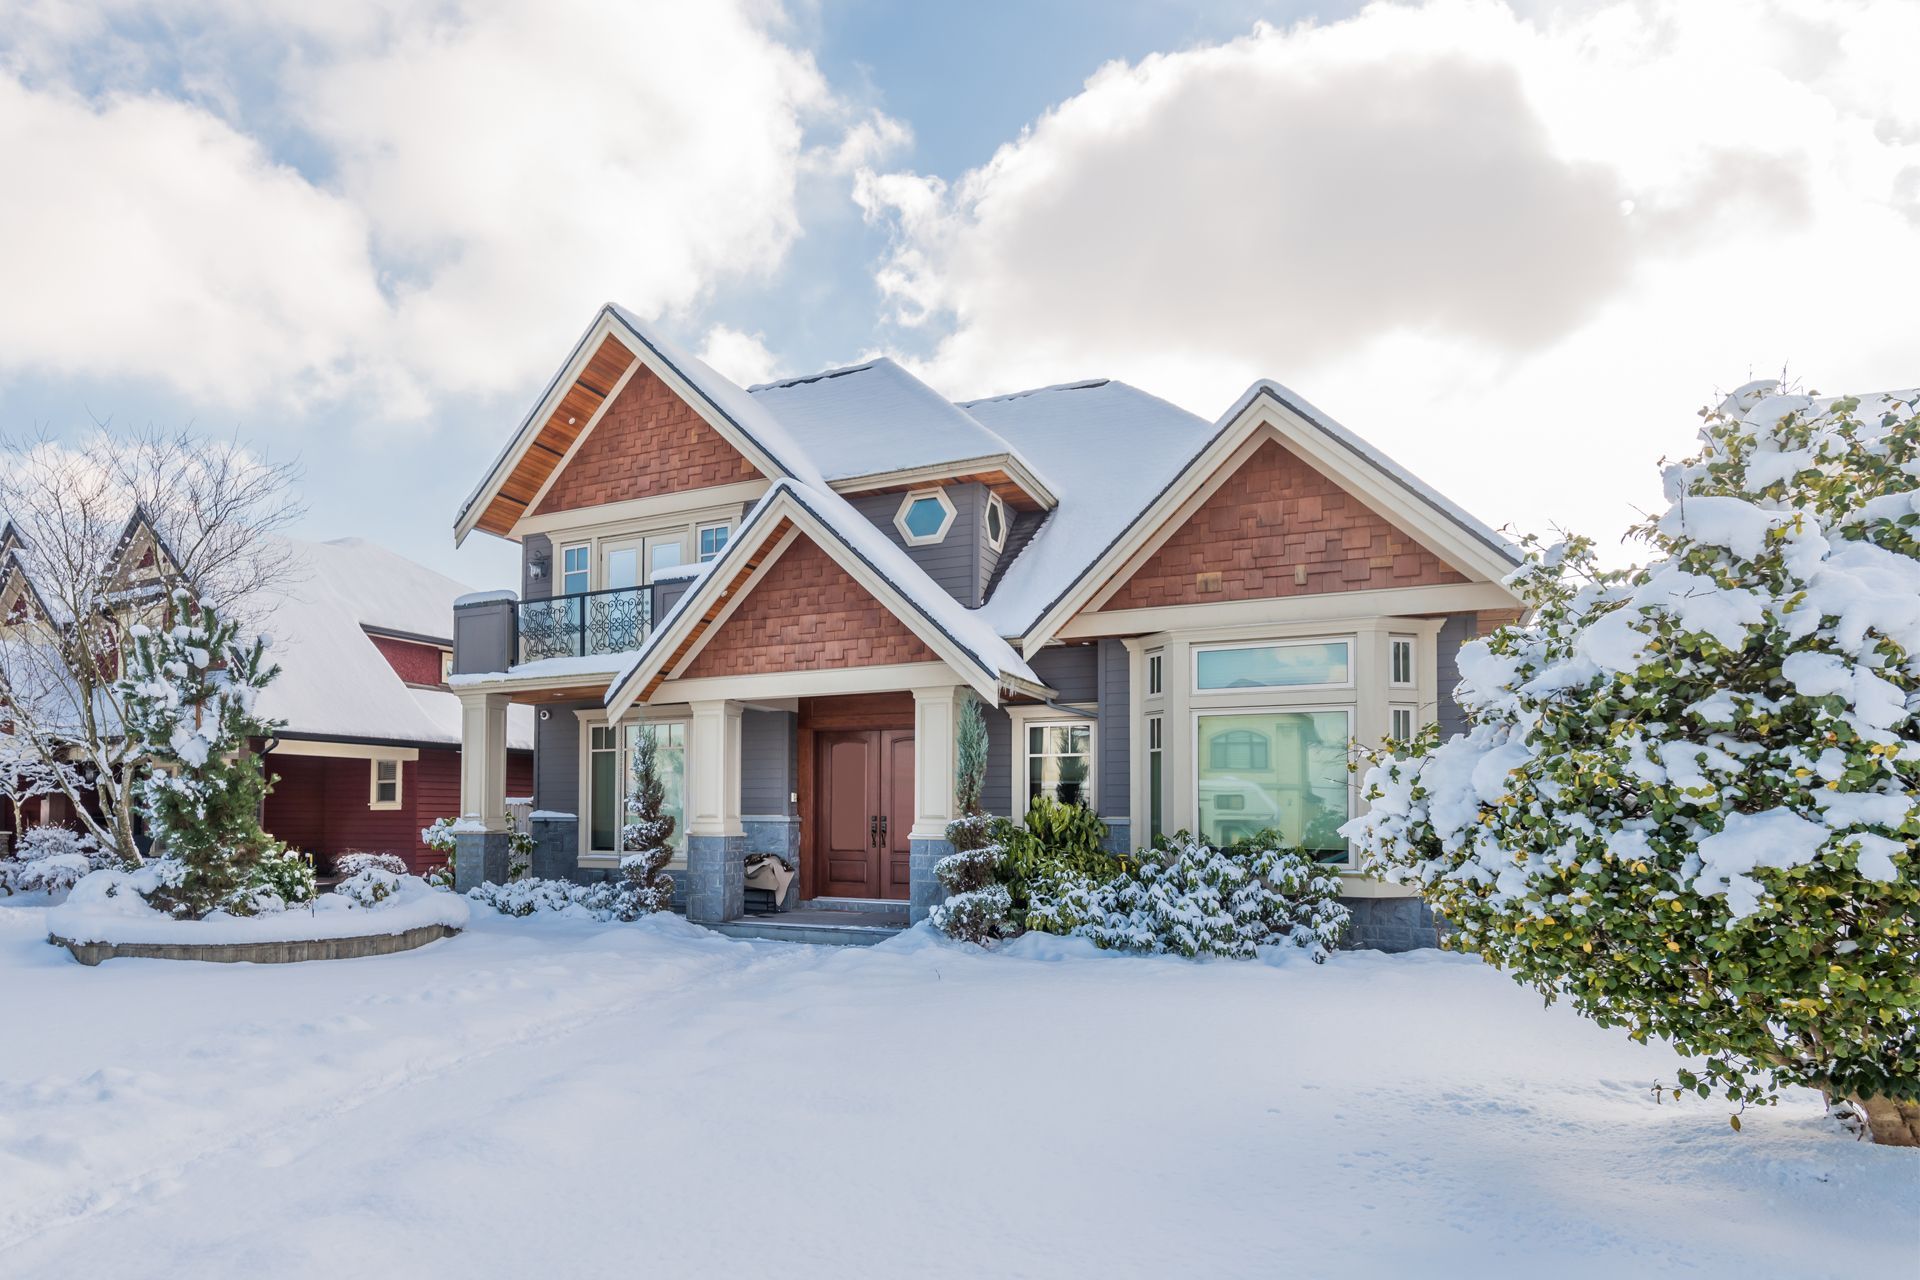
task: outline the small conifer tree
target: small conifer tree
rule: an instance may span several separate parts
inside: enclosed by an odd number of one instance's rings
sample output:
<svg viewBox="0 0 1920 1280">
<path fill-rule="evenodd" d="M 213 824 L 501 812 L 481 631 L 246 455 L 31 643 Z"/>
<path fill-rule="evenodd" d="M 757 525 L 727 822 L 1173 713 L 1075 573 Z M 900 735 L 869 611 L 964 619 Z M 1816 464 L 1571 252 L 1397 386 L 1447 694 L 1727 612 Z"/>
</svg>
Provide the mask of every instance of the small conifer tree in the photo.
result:
<svg viewBox="0 0 1920 1280">
<path fill-rule="evenodd" d="M 980 799 L 987 765 L 987 734 L 979 703 L 970 697 L 961 704 L 956 731 L 956 801 L 961 815 L 947 827 L 946 836 L 956 851 L 935 864 L 935 876 L 951 896 L 931 910 L 930 919 L 936 929 L 960 940 L 981 942 L 1010 933 L 1012 900 L 1006 887 L 995 878 L 1004 851 L 995 838 L 994 820 L 982 811 Z"/>
<path fill-rule="evenodd" d="M 612 910 L 622 920 L 631 921 L 641 916 L 669 908 L 675 881 L 664 869 L 674 854 L 670 842 L 677 823 L 672 815 L 664 813 L 665 785 L 659 773 L 657 744 L 650 731 L 639 732 L 635 745 L 623 837 L 620 881 Z"/>
<path fill-rule="evenodd" d="M 280 848 L 261 828 L 258 815 L 271 783 L 249 741 L 268 736 L 279 726 L 255 713 L 257 696 L 280 672 L 267 658 L 264 637 L 242 642 L 238 627 L 182 590 L 171 598 L 172 627 L 134 627 L 119 691 L 125 702 L 127 732 L 139 741 L 156 766 L 140 783 L 139 806 L 160 854 L 177 862 L 181 870 L 149 898 L 153 905 L 181 917 L 200 918 L 218 907 L 240 915 L 254 913 L 263 860 L 279 858 Z"/>
</svg>

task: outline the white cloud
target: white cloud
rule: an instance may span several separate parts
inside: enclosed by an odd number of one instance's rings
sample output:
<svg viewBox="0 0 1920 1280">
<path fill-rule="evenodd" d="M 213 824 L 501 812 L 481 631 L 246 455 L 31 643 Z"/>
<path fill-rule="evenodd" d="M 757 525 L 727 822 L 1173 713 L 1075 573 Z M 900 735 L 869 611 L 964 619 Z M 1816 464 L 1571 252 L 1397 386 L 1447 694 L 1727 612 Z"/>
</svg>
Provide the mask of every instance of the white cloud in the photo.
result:
<svg viewBox="0 0 1920 1280">
<path fill-rule="evenodd" d="M 762 2 L 590 4 L 586 0 L 318 5 L 196 0 L 173 6 L 158 50 L 153 20 L 111 0 L 81 18 L 63 7 L 0 3 L 0 143 L 10 171 L 0 190 L 0 277 L 9 288 L 0 369 L 156 377 L 200 400 L 229 405 L 337 394 L 365 395 L 378 414 L 418 414 L 436 393 L 524 393 L 599 302 L 615 297 L 647 315 L 686 314 L 719 282 L 755 279 L 777 268 L 799 231 L 794 192 L 803 172 L 873 162 L 905 136 L 898 125 L 837 100 L 806 53 L 782 43 L 779 10 Z M 270 100 L 236 108 L 231 84 L 262 77 Z M 276 163 L 255 133 L 301 158 L 304 174 Z"/>
<path fill-rule="evenodd" d="M 855 197 L 896 236 L 878 277 L 904 321 L 939 335 L 924 372 L 956 395 L 1104 374 L 1130 379 L 1212 416 L 1256 376 L 1279 377 L 1488 518 L 1540 528 L 1556 521 L 1612 534 L 1657 497 L 1656 457 L 1691 446 L 1692 410 L 1722 388 L 1789 363 L 1828 391 L 1912 384 L 1916 372 L 1910 284 L 1920 266 L 1920 96 L 1913 77 L 1882 74 L 1875 50 L 1920 44 L 1920 7 L 1887 2 L 1553 4 L 1525 17 L 1500 4 L 1445 0 L 1423 7 L 1377 5 L 1340 24 L 1257 30 L 1243 40 L 1108 66 L 979 169 L 950 184 L 908 173 L 862 173 Z"/>
<path fill-rule="evenodd" d="M 771 381 L 781 376 L 783 371 L 781 361 L 767 348 L 762 334 L 744 332 L 720 323 L 712 327 L 699 354 L 700 359 L 729 379 L 744 387 Z"/>
</svg>

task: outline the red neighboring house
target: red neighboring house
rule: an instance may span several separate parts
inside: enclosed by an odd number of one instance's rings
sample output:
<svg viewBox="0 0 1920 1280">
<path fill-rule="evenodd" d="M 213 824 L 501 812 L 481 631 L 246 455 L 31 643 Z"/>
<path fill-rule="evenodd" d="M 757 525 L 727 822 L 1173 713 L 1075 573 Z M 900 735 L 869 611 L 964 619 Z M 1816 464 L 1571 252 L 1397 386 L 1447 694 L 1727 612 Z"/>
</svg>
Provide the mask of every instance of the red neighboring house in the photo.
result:
<svg viewBox="0 0 1920 1280">
<path fill-rule="evenodd" d="M 420 841 L 420 831 L 435 820 L 459 815 L 461 706 L 445 684 L 451 661 L 449 626 L 454 601 L 471 589 L 364 539 L 344 539 L 325 543 L 292 542 L 303 568 L 267 624 L 272 656 L 283 672 L 262 696 L 261 711 L 287 724 L 277 739 L 266 745 L 268 768 L 279 779 L 265 805 L 265 826 L 272 835 L 312 855 L 324 875 L 339 854 L 350 851 L 393 852 L 405 858 L 417 873 L 444 860 Z M 515 707 L 508 728 L 509 795 L 532 796 L 533 709 Z"/>
</svg>

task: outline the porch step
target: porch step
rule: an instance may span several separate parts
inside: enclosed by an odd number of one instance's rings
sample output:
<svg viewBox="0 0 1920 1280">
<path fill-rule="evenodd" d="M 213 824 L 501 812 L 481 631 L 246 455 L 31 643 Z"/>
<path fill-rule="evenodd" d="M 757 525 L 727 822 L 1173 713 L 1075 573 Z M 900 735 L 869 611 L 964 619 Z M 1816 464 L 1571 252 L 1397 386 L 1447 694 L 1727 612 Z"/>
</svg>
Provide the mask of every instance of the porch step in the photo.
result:
<svg viewBox="0 0 1920 1280">
<path fill-rule="evenodd" d="M 907 926 L 904 916 L 897 919 L 890 913 L 835 910 L 803 909 L 774 915 L 758 915 L 705 926 L 723 935 L 736 938 L 827 945 L 865 946 L 876 944 L 896 935 Z"/>
<path fill-rule="evenodd" d="M 872 917 L 874 922 L 890 922 L 904 929 L 909 923 L 909 904 L 904 901 L 884 899 L 823 897 L 799 900 L 795 911 L 786 914 L 802 914 L 815 912 L 842 914 L 856 913 L 864 917 Z"/>
</svg>

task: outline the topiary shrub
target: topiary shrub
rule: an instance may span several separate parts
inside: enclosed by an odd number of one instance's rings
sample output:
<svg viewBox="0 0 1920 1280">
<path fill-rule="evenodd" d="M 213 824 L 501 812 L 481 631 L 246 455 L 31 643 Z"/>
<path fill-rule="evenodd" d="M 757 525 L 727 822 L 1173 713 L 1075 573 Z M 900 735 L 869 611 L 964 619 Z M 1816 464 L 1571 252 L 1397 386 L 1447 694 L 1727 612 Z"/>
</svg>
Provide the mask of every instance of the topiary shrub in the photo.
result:
<svg viewBox="0 0 1920 1280">
<path fill-rule="evenodd" d="M 637 737 L 633 758 L 631 784 L 626 806 L 620 879 L 616 887 L 613 909 L 618 918 L 628 921 L 670 908 L 675 881 L 664 869 L 673 856 L 670 841 L 676 825 L 675 817 L 664 812 L 665 787 L 657 766 L 657 744 L 649 732 L 641 732 Z"/>
<path fill-rule="evenodd" d="M 978 944 L 1007 936 L 1015 930 L 1011 917 L 1012 903 L 1005 886 L 994 879 L 1004 854 L 1003 837 L 1007 824 L 980 811 L 980 793 L 987 763 L 986 732 L 979 704 L 969 697 L 960 707 L 956 732 L 956 800 L 962 814 L 946 828 L 946 838 L 956 851 L 935 863 L 934 874 L 949 896 L 931 908 L 929 918 L 932 927 L 948 936 Z"/>
<path fill-rule="evenodd" d="M 1634 1038 L 1664 1037 L 1706 1066 L 1678 1073 L 1679 1087 L 1745 1104 L 1769 1102 L 1783 1085 L 1808 1085 L 1861 1108 L 1876 1141 L 1920 1145 L 1920 803 L 1920 422 L 1910 398 L 1821 400 L 1775 394 L 1771 383 L 1744 388 L 1706 418 L 1701 452 L 1665 473 L 1670 510 L 1637 530 L 1657 554 L 1634 573 L 1600 571 L 1584 538 L 1531 554 L 1510 580 L 1534 611 L 1533 619 L 1461 650 L 1466 734 L 1376 762 L 1365 782 L 1371 810 L 1344 829 L 1356 846 L 1420 891 L 1459 930 L 1453 939 L 1542 993 Z"/>
</svg>

